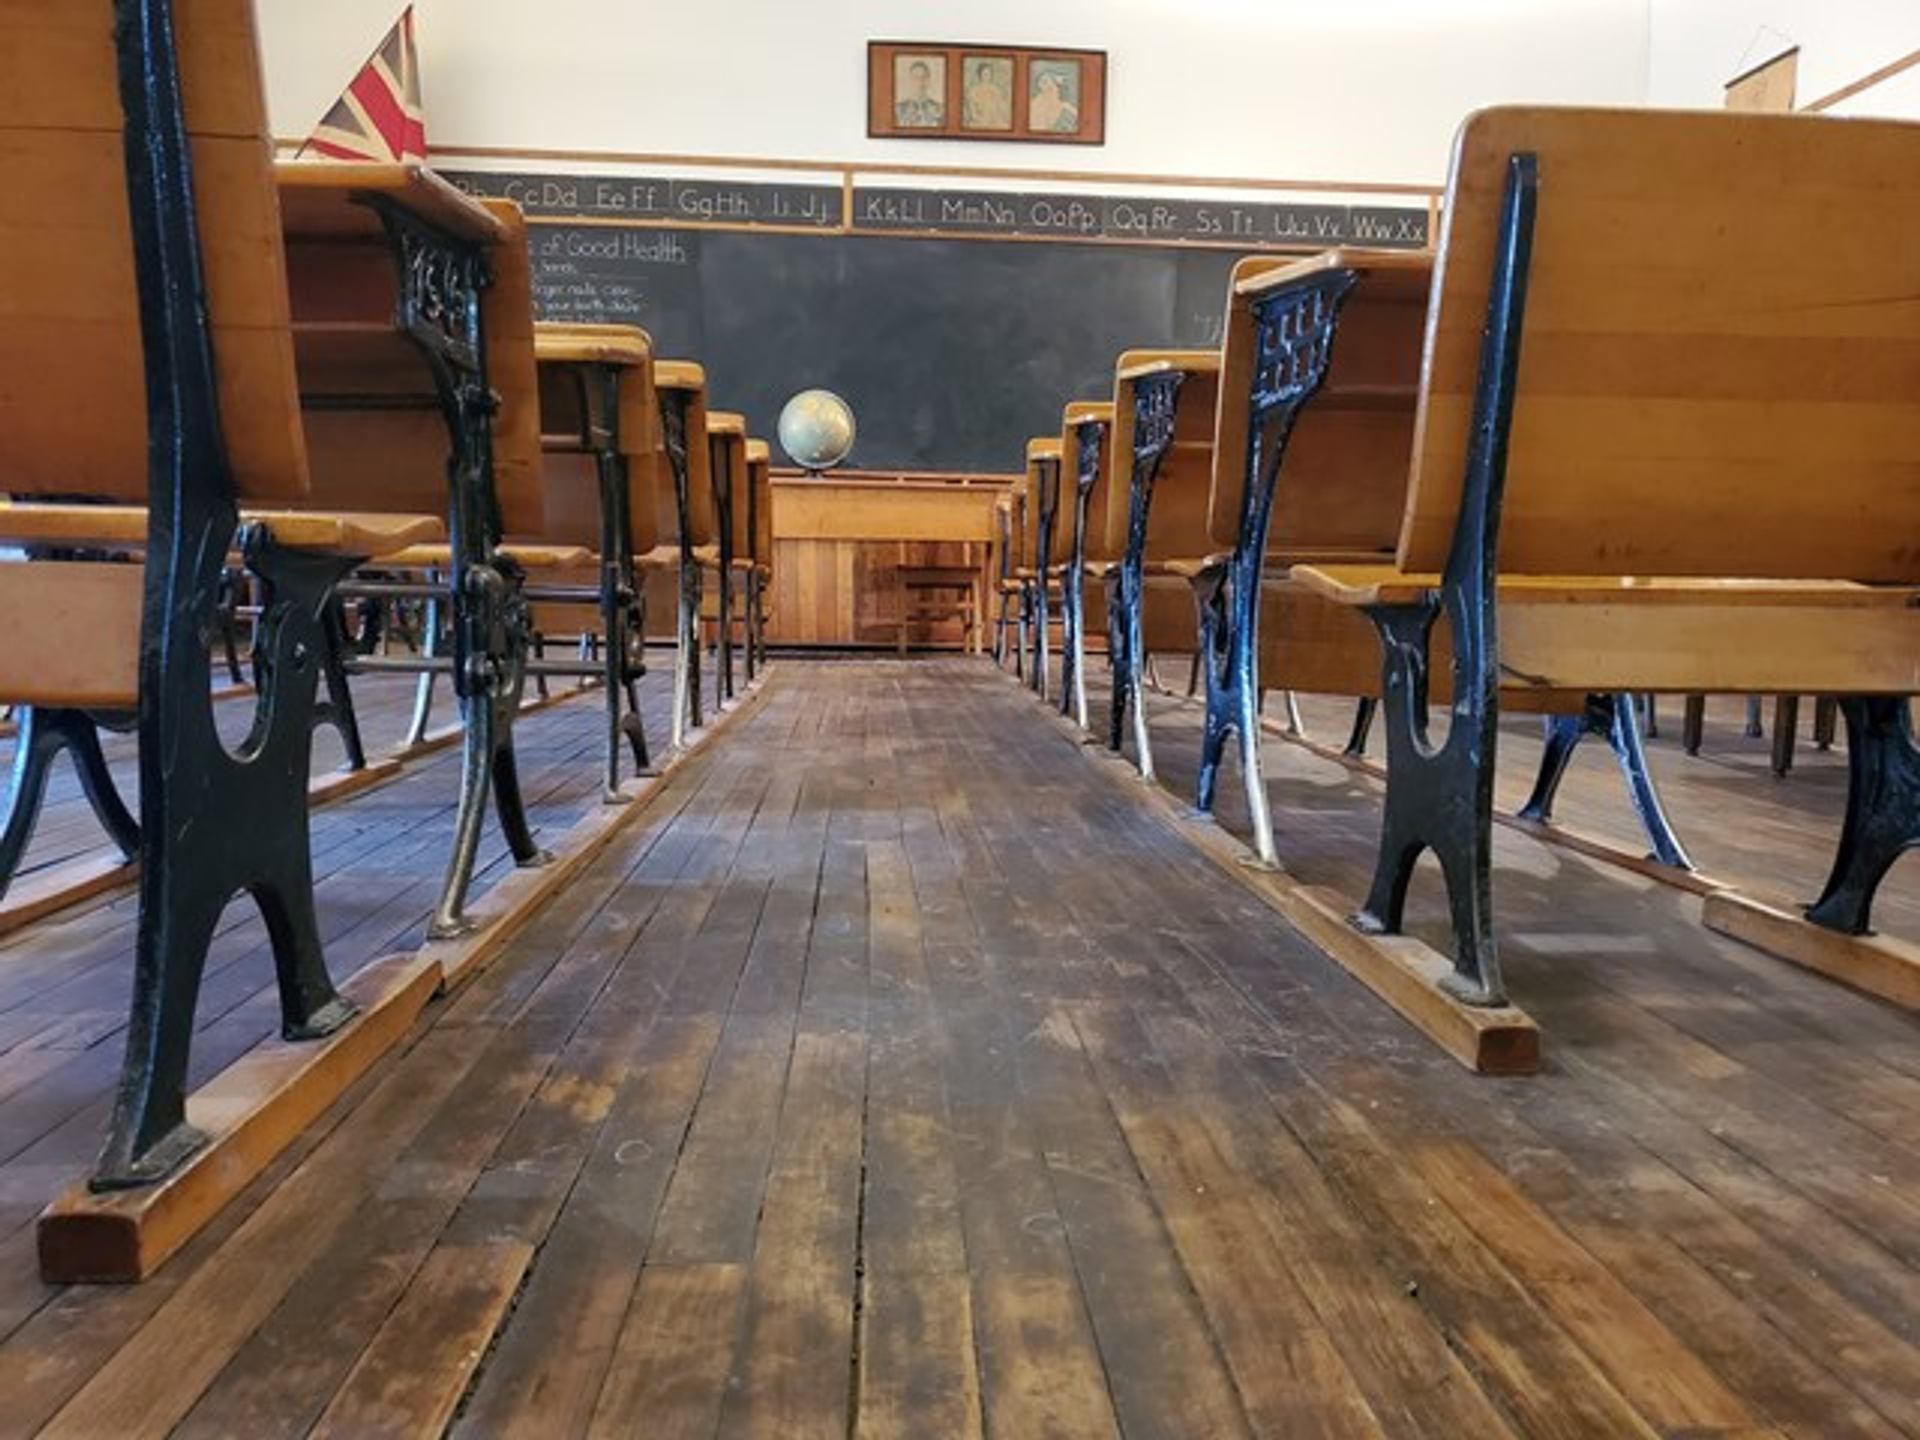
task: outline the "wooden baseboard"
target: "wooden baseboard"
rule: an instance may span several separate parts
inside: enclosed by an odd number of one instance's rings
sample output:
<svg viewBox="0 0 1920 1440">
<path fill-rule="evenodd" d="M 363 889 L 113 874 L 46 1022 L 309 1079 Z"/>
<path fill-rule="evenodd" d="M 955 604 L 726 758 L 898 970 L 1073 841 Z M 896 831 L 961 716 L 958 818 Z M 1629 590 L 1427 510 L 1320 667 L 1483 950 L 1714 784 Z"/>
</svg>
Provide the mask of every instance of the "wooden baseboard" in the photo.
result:
<svg viewBox="0 0 1920 1440">
<path fill-rule="evenodd" d="M 1920 1010 L 1920 946 L 1880 935 L 1849 936 L 1812 923 L 1801 914 L 1732 890 L 1719 890 L 1706 898 L 1702 917 L 1708 928 L 1863 991 L 1909 1009 Z"/>
<path fill-rule="evenodd" d="M 198 1231 L 346 1089 L 402 1038 L 435 991 L 439 972 L 430 960 L 404 954 L 373 962 L 340 988 L 360 1009 L 351 1024 L 318 1042 L 264 1041 L 188 1098 L 188 1119 L 210 1136 L 207 1144 L 160 1184 L 96 1195 L 80 1181 L 39 1216 L 37 1238 L 41 1275 L 47 1283 L 134 1282 L 146 1278 Z"/>
<path fill-rule="evenodd" d="M 764 668 L 751 686 L 739 690 L 733 700 L 716 711 L 708 711 L 709 723 L 689 732 L 688 744 L 669 754 L 656 773 L 624 784 L 629 804 L 595 806 L 560 838 L 547 865 L 513 871 L 492 887 L 468 912 L 474 927 L 460 937 L 428 942 L 419 953 L 433 959 L 441 970 L 441 991 L 452 991 L 491 962 L 542 907 L 622 831 L 644 812 L 667 778 L 725 728 L 758 705 L 764 694 Z"/>
<path fill-rule="evenodd" d="M 394 747 L 386 757 L 402 763 L 441 750 L 458 743 L 463 738 L 464 726 L 459 720 L 427 731 L 420 741 L 409 744 L 404 742 Z M 547 696 L 523 699 L 518 715 L 524 716 L 536 713 L 579 696 L 595 686 L 578 685 L 555 691 Z"/>
<path fill-rule="evenodd" d="M 8 891 L 0 907 L 0 936 L 12 933 L 50 915 L 133 884 L 139 876 L 138 862 L 121 859 L 116 851 L 96 851 L 21 877 Z M 340 770 L 315 778 L 309 785 L 309 804 L 316 807 L 360 794 L 395 777 L 402 768 L 398 760 L 383 757 L 356 771 Z"/>
<path fill-rule="evenodd" d="M 1493 1007 L 1467 1005 L 1440 986 L 1453 967 L 1449 959 L 1413 936 L 1371 936 L 1353 928 L 1340 901 L 1328 891 L 1304 885 L 1281 869 L 1260 866 L 1253 852 L 1216 823 L 1196 814 L 1157 784 L 1142 781 L 1131 763 L 1098 747 L 1082 745 L 1080 727 L 1044 704 L 1043 712 L 1065 738 L 1159 819 L 1287 920 L 1307 940 L 1361 982 L 1453 1058 L 1471 1070 L 1488 1075 L 1530 1074 L 1539 1068 L 1540 1034 L 1532 1019 L 1512 1004 Z"/>
<path fill-rule="evenodd" d="M 1463 1065 L 1476 1072 L 1493 1075 L 1526 1075 L 1538 1070 L 1541 1050 L 1538 1028 L 1522 1010 L 1510 1004 L 1494 1007 L 1466 1005 L 1445 991 L 1440 983 L 1454 971 L 1451 960 L 1424 942 L 1411 936 L 1372 936 L 1355 929 L 1347 918 L 1348 907 L 1333 893 L 1316 887 L 1293 886 L 1275 906 L 1309 939 Z"/>
<path fill-rule="evenodd" d="M 547 864 L 534 868 L 516 868 L 502 878 L 467 911 L 473 927 L 464 936 L 427 942 L 419 954 L 433 962 L 440 976 L 439 988 L 442 993 L 455 989 L 491 962 L 531 919 L 536 912 L 584 868 L 644 807 L 630 783 L 621 792 L 632 797 L 625 805 L 596 805 L 559 839 Z"/>
<path fill-rule="evenodd" d="M 1664 864 L 1647 854 L 1637 853 L 1556 821 L 1546 823 L 1495 809 L 1492 821 L 1545 843 L 1563 848 L 1680 890 L 1703 896 L 1725 888 L 1725 882 L 1697 870 L 1688 870 Z M 1377 762 L 1316 741 L 1303 734 L 1288 732 L 1280 721 L 1263 717 L 1261 723 L 1265 732 L 1352 771 L 1384 781 L 1387 767 Z"/>
<path fill-rule="evenodd" d="M 0 935 L 10 934 L 53 914 L 93 898 L 125 888 L 138 880 L 139 862 L 123 859 L 112 845 L 104 849 L 29 873 L 9 886 L 4 902 L 0 902 Z"/>
<path fill-rule="evenodd" d="M 389 756 L 371 758 L 360 770 L 340 769 L 315 778 L 310 784 L 308 792 L 309 804 L 315 807 L 339 801 L 362 793 L 395 778 L 403 768 L 400 761 Z"/>
<path fill-rule="evenodd" d="M 77 1182 L 42 1214 L 36 1227 L 42 1277 L 49 1283 L 136 1282 L 151 1274 L 207 1223 L 346 1089 L 393 1047 L 435 994 L 453 987 L 498 955 L 549 899 L 643 811 L 669 775 L 729 724 L 758 706 L 765 689 L 757 680 L 654 775 L 633 783 L 631 804 L 595 808 L 566 833 L 551 864 L 507 875 L 474 909 L 481 926 L 466 937 L 375 960 L 340 988 L 360 1010 L 351 1024 L 321 1042 L 265 1041 L 188 1097 L 188 1120 L 208 1134 L 209 1142 L 174 1173 L 154 1186 L 99 1195 Z M 378 783 L 402 768 L 391 756 L 370 767 L 372 778 L 340 776 L 337 794 Z"/>
</svg>

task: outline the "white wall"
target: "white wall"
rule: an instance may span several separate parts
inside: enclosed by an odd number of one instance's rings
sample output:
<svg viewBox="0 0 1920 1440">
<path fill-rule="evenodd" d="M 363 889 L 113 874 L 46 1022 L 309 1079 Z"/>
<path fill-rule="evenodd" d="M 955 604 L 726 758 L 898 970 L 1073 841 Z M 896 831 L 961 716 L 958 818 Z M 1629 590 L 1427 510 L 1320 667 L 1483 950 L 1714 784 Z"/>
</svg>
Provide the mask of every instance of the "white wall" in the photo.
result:
<svg viewBox="0 0 1920 1440">
<path fill-rule="evenodd" d="M 1636 104 L 1645 90 L 1648 0 L 920 0 L 538 0 L 417 0 L 417 19 L 429 137 L 437 145 L 796 158 L 838 162 L 975 165 L 1251 178 L 1441 183 L 1453 128 L 1470 108 L 1504 99 Z M 865 43 L 870 39 L 944 39 L 1108 49 L 1108 143 L 1103 147 L 871 140 L 865 136 Z M 259 0 L 274 128 L 283 138 L 304 136 L 394 20 L 403 0 Z"/>
<path fill-rule="evenodd" d="M 1651 0 L 1648 103 L 1664 106 L 1720 106 L 1725 83 L 1746 69 L 1795 44 L 1799 46 L 1796 104 L 1803 107 L 1920 48 L 1920 0 Z M 1881 115 L 1920 119 L 1920 71 L 1911 70 L 1834 107 L 1834 114 Z"/>
</svg>

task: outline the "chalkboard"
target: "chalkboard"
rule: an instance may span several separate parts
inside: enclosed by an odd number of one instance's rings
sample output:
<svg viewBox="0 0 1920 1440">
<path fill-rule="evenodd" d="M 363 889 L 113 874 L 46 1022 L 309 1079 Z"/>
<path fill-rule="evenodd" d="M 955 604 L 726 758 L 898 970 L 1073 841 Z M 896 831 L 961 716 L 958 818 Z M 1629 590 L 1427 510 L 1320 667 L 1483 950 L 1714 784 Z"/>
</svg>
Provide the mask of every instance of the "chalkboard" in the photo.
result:
<svg viewBox="0 0 1920 1440">
<path fill-rule="evenodd" d="M 821 386 L 845 396 L 858 418 L 858 442 L 849 464 L 866 469 L 1017 471 L 1029 436 L 1057 432 L 1064 402 L 1110 394 L 1114 358 L 1124 348 L 1218 344 L 1232 251 L 1035 242 L 987 243 L 942 239 L 536 223 L 531 230 L 538 310 L 544 318 L 641 324 L 651 333 L 660 355 L 698 359 L 706 368 L 712 406 L 745 412 L 752 432 L 772 439 L 780 407 L 798 389 Z"/>
</svg>

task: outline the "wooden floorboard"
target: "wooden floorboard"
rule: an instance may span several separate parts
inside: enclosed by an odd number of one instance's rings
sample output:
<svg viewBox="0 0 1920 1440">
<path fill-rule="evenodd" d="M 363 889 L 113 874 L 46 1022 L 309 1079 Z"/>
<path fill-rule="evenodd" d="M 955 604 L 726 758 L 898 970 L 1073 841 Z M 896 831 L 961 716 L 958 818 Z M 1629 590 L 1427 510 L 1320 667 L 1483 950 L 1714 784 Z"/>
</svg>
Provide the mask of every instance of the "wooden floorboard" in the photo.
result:
<svg viewBox="0 0 1920 1440">
<path fill-rule="evenodd" d="M 131 907 L 123 896 L 0 942 L 0 1434 L 1072 1437 L 1920 1437 L 1920 1020 L 1704 930 L 1696 897 L 1513 831 L 1496 841 L 1496 899 L 1512 988 L 1546 1035 L 1541 1074 L 1496 1080 L 1464 1073 L 1157 817 L 1114 767 L 1081 754 L 1011 681 L 981 662 L 780 662 L 758 707 L 667 779 L 654 801 L 463 990 L 434 1004 L 411 1035 L 154 1279 L 136 1288 L 51 1290 L 32 1275 L 30 1215 L 90 1158 L 117 1060 Z M 417 934 L 451 819 L 449 755 L 316 816 L 314 844 L 331 953 L 347 971 Z M 1654 746 L 1671 805 L 1718 877 L 1778 891 L 1821 865 L 1840 758 L 1809 752 L 1783 782 L 1716 709 L 1706 757 Z M 1377 781 L 1270 738 L 1273 800 L 1288 868 L 1347 895 L 1364 883 L 1379 811 Z M 541 824 L 559 831 L 596 799 L 599 707 L 584 697 L 523 721 L 523 767 Z M 210 969 L 199 1059 L 210 1067 L 271 1028 L 270 979 L 256 919 L 235 910 Z M 1560 814 L 1629 842 L 1605 755 L 1579 756 Z M 1190 781 L 1197 712 L 1156 698 L 1155 735 L 1169 785 Z M 1920 936 L 1911 878 L 1897 874 L 1884 921 Z M 1529 737 L 1513 726 L 1501 795 L 1524 785 Z M 1424 873 L 1413 916 L 1431 931 L 1442 911 Z M 1324 704 L 1307 718 L 1331 735 L 1343 712 Z M 659 735 L 663 675 L 646 696 Z M 1245 813 L 1223 782 L 1223 823 Z"/>
</svg>

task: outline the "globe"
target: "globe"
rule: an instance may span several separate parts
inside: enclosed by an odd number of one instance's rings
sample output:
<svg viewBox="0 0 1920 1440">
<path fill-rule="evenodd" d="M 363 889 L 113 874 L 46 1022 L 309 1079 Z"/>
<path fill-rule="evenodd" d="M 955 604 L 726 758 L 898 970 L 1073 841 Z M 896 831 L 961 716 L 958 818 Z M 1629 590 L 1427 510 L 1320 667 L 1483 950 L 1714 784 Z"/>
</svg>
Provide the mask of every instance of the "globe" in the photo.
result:
<svg viewBox="0 0 1920 1440">
<path fill-rule="evenodd" d="M 792 460 L 805 471 L 816 472 L 832 468 L 846 459 L 855 442 L 856 426 L 852 410 L 840 396 L 826 389 L 809 389 L 796 394 L 787 402 L 779 417 L 777 431 L 781 446 Z"/>
</svg>

